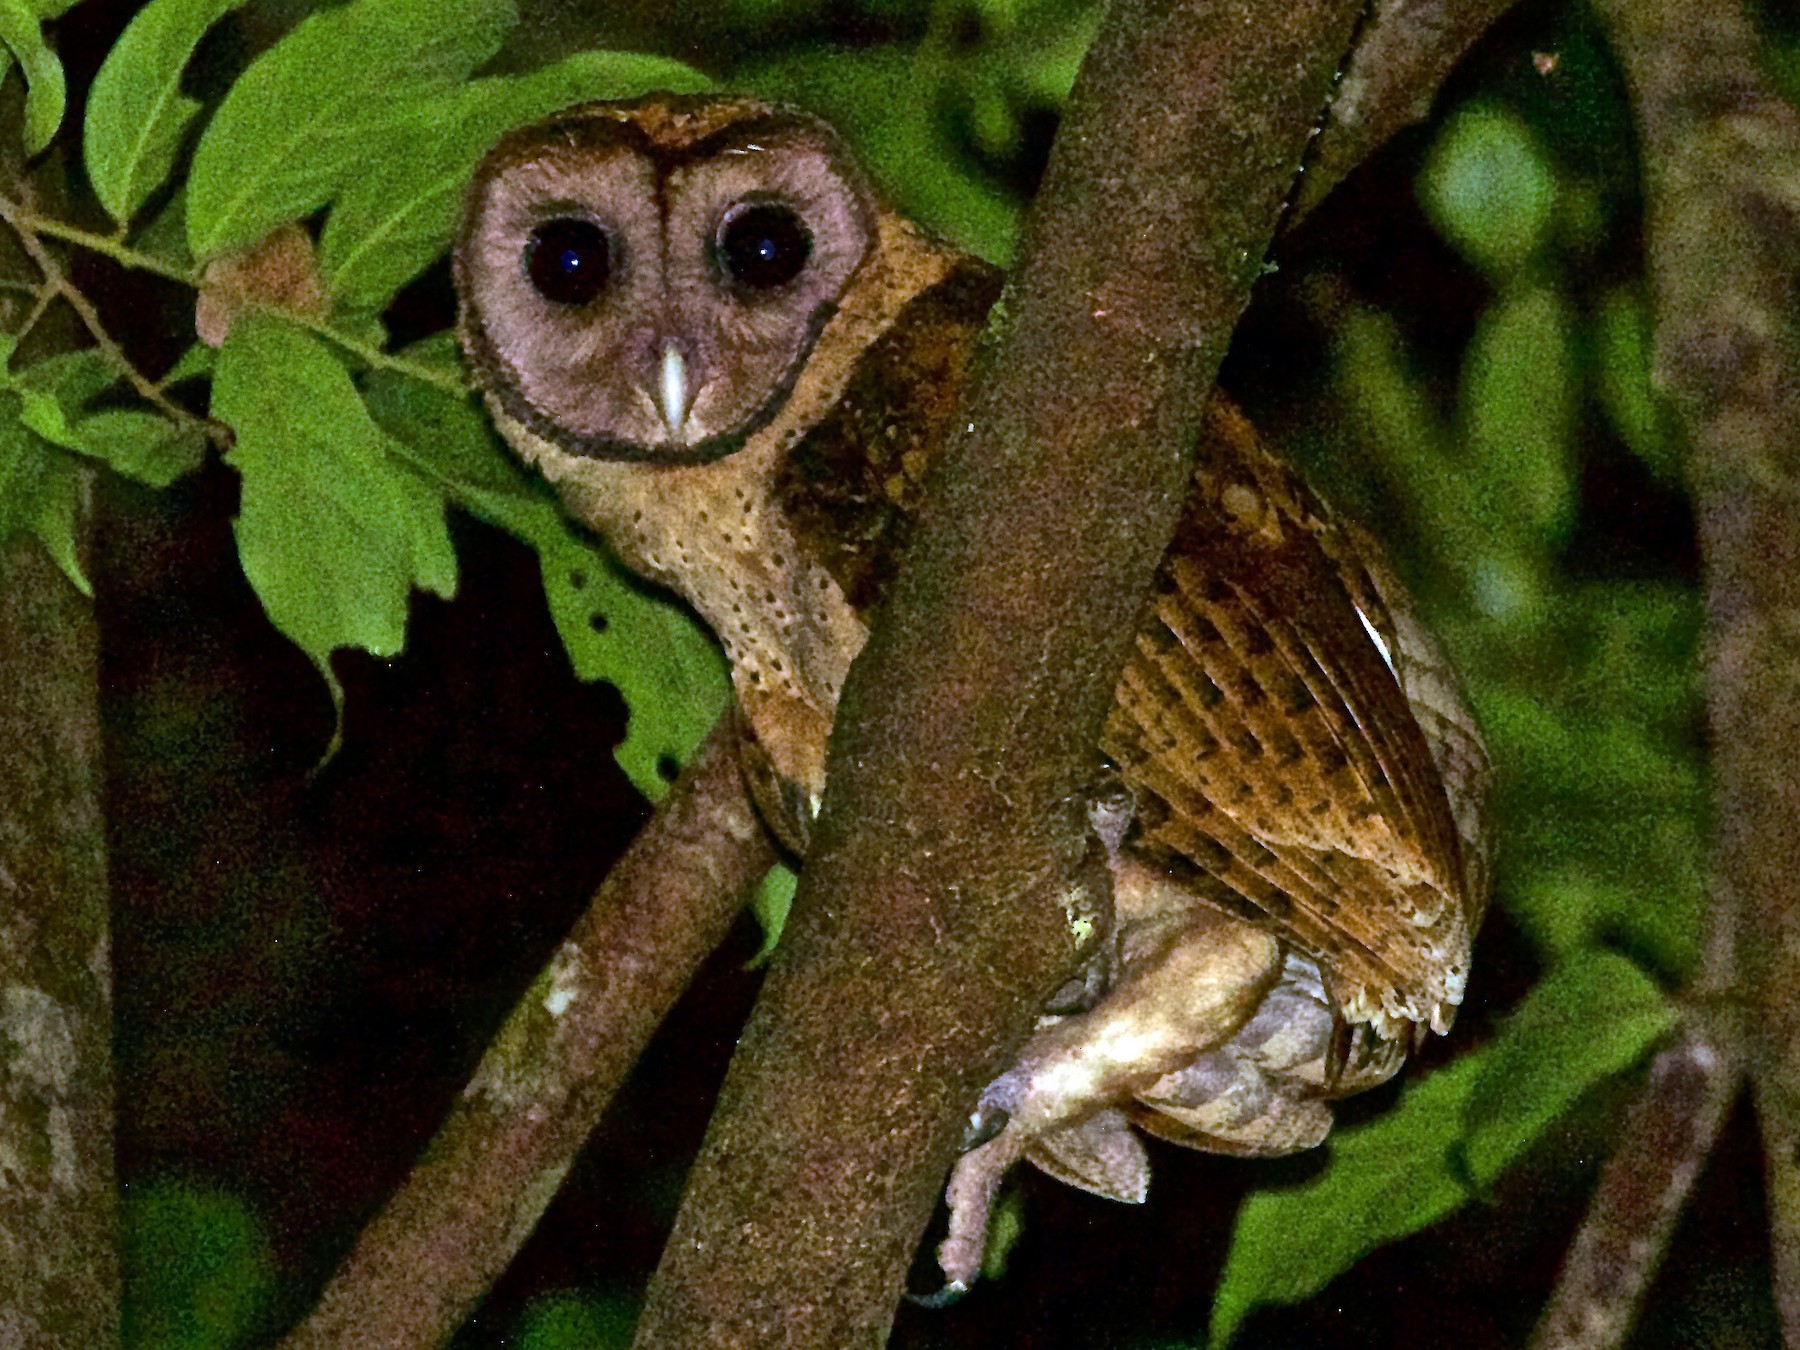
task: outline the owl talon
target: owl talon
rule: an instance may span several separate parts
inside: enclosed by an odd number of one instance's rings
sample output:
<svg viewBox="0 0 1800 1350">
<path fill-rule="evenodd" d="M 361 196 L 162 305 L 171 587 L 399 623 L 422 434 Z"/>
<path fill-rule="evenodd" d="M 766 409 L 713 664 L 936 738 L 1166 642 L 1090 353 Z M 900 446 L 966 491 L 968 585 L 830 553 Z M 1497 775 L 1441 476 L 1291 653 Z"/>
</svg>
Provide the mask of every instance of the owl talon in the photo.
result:
<svg viewBox="0 0 1800 1350">
<path fill-rule="evenodd" d="M 1011 1114 L 1004 1109 L 985 1104 L 979 1105 L 971 1115 L 959 1147 L 959 1154 L 970 1153 L 990 1141 L 1003 1131 L 1010 1122 Z"/>
<path fill-rule="evenodd" d="M 939 1290 L 928 1294 L 917 1294 L 907 1290 L 904 1294 L 905 1300 L 917 1306 L 933 1310 L 947 1308 L 959 1302 L 969 1291 L 969 1286 L 959 1281 L 949 1280 Z"/>
</svg>

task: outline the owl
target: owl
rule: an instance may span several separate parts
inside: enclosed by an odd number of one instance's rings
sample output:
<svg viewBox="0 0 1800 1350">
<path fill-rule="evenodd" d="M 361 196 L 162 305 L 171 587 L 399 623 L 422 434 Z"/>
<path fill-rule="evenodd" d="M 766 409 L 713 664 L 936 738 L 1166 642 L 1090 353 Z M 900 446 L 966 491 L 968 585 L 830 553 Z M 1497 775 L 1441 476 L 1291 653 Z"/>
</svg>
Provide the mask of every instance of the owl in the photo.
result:
<svg viewBox="0 0 1800 1350">
<path fill-rule="evenodd" d="M 1445 1032 L 1462 997 L 1487 885 L 1486 756 L 1454 675 L 1368 534 L 1332 511 L 1271 452 L 1228 400 L 1213 398 L 1179 530 L 1163 559 L 1095 759 L 1102 775 L 1090 812 L 1113 871 L 1114 911 L 1098 956 L 1047 1004 L 1018 1061 L 983 1091 L 948 1189 L 951 1228 L 938 1254 L 952 1294 L 979 1270 L 983 1224 L 1001 1176 L 1020 1157 L 1078 1187 L 1129 1202 L 1144 1198 L 1150 1168 L 1138 1132 L 1208 1151 L 1269 1156 L 1312 1147 L 1330 1131 L 1333 1100 L 1386 1081 L 1427 1031 Z M 475 172 L 453 258 L 461 343 L 500 433 L 629 567 L 681 594 L 717 633 L 729 656 L 752 793 L 772 832 L 802 858 L 825 784 L 827 738 L 846 673 L 918 521 L 922 480 L 952 431 L 978 334 L 1001 286 L 996 269 L 933 238 L 884 205 L 828 126 L 795 110 L 745 99 L 665 96 L 579 107 L 506 136 Z"/>
</svg>

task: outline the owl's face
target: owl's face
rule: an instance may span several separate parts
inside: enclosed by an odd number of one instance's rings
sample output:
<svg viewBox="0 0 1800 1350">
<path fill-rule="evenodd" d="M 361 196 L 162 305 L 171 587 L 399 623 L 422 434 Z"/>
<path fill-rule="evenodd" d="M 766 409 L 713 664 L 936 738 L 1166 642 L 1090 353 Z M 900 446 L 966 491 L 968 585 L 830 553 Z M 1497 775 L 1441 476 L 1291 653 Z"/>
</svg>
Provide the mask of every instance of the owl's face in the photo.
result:
<svg viewBox="0 0 1800 1350">
<path fill-rule="evenodd" d="M 507 416 L 573 456 L 675 463 L 703 463 L 731 452 L 778 411 L 813 344 L 876 238 L 873 199 L 826 126 L 794 112 L 744 100 L 664 98 L 631 106 L 591 105 L 511 134 L 488 155 L 475 176 L 455 257 L 457 287 L 464 299 L 463 340 Z"/>
</svg>

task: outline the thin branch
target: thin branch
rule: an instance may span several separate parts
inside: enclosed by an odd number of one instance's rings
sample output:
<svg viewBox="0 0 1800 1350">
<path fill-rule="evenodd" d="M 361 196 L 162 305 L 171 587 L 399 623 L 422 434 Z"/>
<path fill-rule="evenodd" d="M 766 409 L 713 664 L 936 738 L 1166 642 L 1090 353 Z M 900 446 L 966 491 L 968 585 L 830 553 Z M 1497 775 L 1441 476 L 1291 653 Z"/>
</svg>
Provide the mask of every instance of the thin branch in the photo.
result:
<svg viewBox="0 0 1800 1350">
<path fill-rule="evenodd" d="M 49 236 L 102 255 L 129 269 L 144 271 L 196 289 L 204 283 L 202 275 L 122 243 L 119 239 L 85 230 L 52 217 L 37 214 L 27 206 L 0 196 L 0 218 L 16 232 L 41 267 L 48 256 L 37 236 Z M 324 320 L 284 309 L 282 317 L 324 338 L 363 361 L 368 367 L 401 374 L 459 396 L 470 392 L 470 385 L 455 373 L 391 354 Z M 193 415 L 170 402 L 159 388 L 135 370 L 107 335 L 90 303 L 63 275 L 52 259 L 44 274 L 71 303 L 101 348 L 120 364 L 122 371 L 142 397 L 177 421 L 176 413 L 194 421 Z"/>
<path fill-rule="evenodd" d="M 70 282 L 58 262 L 43 245 L 36 228 L 39 218 L 17 203 L 0 196 L 0 219 L 13 229 L 27 253 L 40 270 L 46 282 L 70 305 L 98 348 L 138 394 L 181 429 L 201 429 L 214 443 L 227 448 L 232 442 L 232 432 L 222 423 L 198 416 L 171 400 L 158 385 L 142 374 L 107 331 L 94 306 L 80 289 Z"/>
<path fill-rule="evenodd" d="M 1716 807 L 1711 914 L 1704 964 L 1693 994 L 1723 1010 L 1747 999 L 1751 1010 L 1739 1020 L 1720 1016 L 1708 1029 L 1718 1077 L 1689 1089 L 1654 1078 L 1610 1164 L 1562 1277 L 1543 1336 L 1591 1334 L 1555 1343 L 1599 1348 L 1620 1344 L 1669 1231 L 1673 1212 L 1649 1223 L 1638 1184 L 1678 1205 L 1701 1145 L 1716 1132 L 1743 1060 L 1754 1077 L 1767 1157 L 1776 1294 L 1788 1346 L 1800 1348 L 1800 1012 L 1800 908 L 1789 851 L 1800 830 L 1800 591 L 1800 330 L 1793 301 L 1800 290 L 1800 115 L 1770 87 L 1759 62 L 1757 33 L 1735 0 L 1603 0 L 1599 7 L 1626 73 L 1643 149 L 1650 273 L 1656 298 L 1655 374 L 1686 430 L 1705 572 L 1706 672 Z"/>
<path fill-rule="evenodd" d="M 1570 1248 L 1556 1289 L 1531 1342 L 1531 1350 L 1614 1350 L 1623 1345 L 1692 1187 L 1715 1143 L 1741 1080 L 1741 1061 L 1722 1043 L 1696 1024 L 1654 1058 L 1645 1090 L 1634 1104 L 1615 1151 L 1604 1168 L 1587 1216 Z"/>
<path fill-rule="evenodd" d="M 1290 227 L 1312 211 L 1352 170 L 1400 130 L 1429 117 L 1438 91 L 1452 70 L 1487 29 L 1516 4 L 1518 0 L 1374 0 L 1343 73 L 1285 225 Z"/>
<path fill-rule="evenodd" d="M 368 1228 L 325 1290 L 317 1310 L 283 1342 L 284 1350 L 311 1350 L 379 1344 L 389 1350 L 441 1345 L 449 1339 L 528 1236 L 579 1149 L 659 1022 L 738 914 L 744 893 L 771 865 L 775 855 L 740 783 L 737 741 L 728 721 L 720 725 L 600 887 L 589 909 L 515 1009 L 420 1163 Z"/>
</svg>

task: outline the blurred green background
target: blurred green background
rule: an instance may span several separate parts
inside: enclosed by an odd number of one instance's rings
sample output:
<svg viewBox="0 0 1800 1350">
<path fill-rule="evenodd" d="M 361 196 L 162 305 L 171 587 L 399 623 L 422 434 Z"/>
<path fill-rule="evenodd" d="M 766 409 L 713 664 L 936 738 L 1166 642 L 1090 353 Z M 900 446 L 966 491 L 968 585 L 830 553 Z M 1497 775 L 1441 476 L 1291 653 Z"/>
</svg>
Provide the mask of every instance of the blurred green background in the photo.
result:
<svg viewBox="0 0 1800 1350">
<path fill-rule="evenodd" d="M 549 952 L 646 809 L 610 760 L 624 712 L 612 690 L 575 681 L 544 609 L 532 555 L 486 526 L 458 522 L 466 582 L 454 603 L 418 598 L 409 650 L 394 663 L 340 656 L 347 711 L 343 752 L 314 777 L 332 709 L 307 661 L 271 631 L 238 572 L 229 532 L 235 480 L 218 465 L 167 495 L 109 482 L 96 579 L 102 621 L 113 876 L 119 892 L 120 1126 L 131 1344 L 162 1349 L 258 1345 L 288 1323 L 425 1141 L 512 999 Z M 1523 3 L 1462 63 L 1427 125 L 1405 132 L 1280 244 L 1222 377 L 1258 423 L 1339 504 L 1380 533 L 1464 673 L 1497 765 L 1498 885 L 1460 1027 L 1424 1054 L 1429 1069 L 1488 1041 L 1536 982 L 1583 956 L 1609 952 L 1671 991 L 1694 966 L 1704 902 L 1706 816 L 1698 561 L 1675 432 L 1653 389 L 1636 148 L 1617 67 L 1584 6 Z M 837 122 L 903 210 L 975 251 L 1005 262 L 1097 11 L 1065 0 L 739 0 L 680 10 L 633 0 L 610 7 L 533 4 L 499 69 L 524 70 L 582 47 L 619 47 L 680 57 L 730 86 L 801 102 Z M 1324 1157 L 1255 1165 L 1157 1148 L 1150 1203 L 1138 1212 L 1023 1175 L 1007 1208 L 1005 1272 L 948 1313 L 902 1309 L 897 1347 L 1202 1345 L 1240 1199 L 1257 1187 L 1307 1197 Z M 746 921 L 665 1029 L 527 1249 L 458 1345 L 622 1346 L 757 977 L 744 969 L 759 940 Z M 1374 1253 L 1307 1303 L 1251 1313 L 1238 1343 L 1257 1346 L 1522 1345 L 1634 1080 L 1598 1074 L 1505 1173 L 1462 1178 L 1446 1222 Z M 1739 1118 L 1705 1179 L 1634 1345 L 1774 1346 L 1755 1137 Z M 180 305 L 152 285 L 100 270 L 85 278 L 150 366 L 179 352 Z M 235 14 L 204 46 L 193 83 L 208 96 L 311 5 L 271 0 Z M 135 7 L 87 0 L 57 30 L 78 89 Z M 387 315 L 398 341 L 442 329 L 453 306 L 441 265 L 406 290 Z M 1791 96 L 1800 93 L 1800 23 L 1770 10 L 1766 59 Z M 1398 1086 L 1345 1106 L 1345 1122 L 1380 1121 Z M 1322 1238 L 1291 1228 L 1298 1266 Z M 1321 1233 L 1355 1219 L 1313 1205 Z"/>
</svg>

